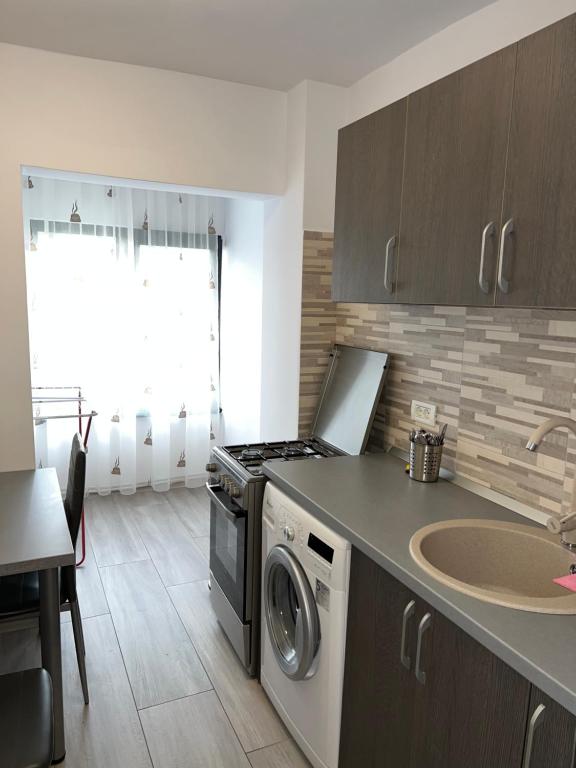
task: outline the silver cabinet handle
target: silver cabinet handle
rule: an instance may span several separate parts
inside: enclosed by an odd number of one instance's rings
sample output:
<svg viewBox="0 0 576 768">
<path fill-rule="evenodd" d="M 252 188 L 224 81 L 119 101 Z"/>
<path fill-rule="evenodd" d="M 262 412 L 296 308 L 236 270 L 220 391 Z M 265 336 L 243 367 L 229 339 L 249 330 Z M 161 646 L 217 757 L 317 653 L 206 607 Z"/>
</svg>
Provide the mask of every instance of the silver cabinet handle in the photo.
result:
<svg viewBox="0 0 576 768">
<path fill-rule="evenodd" d="M 544 704 L 540 704 L 534 711 L 530 719 L 527 734 L 524 758 L 522 768 L 530 768 L 535 732 L 537 727 L 542 723 L 546 707 Z"/>
<path fill-rule="evenodd" d="M 411 658 L 406 652 L 407 628 L 408 622 L 415 612 L 415 601 L 411 600 L 406 606 L 403 612 L 402 629 L 400 655 L 401 663 L 409 670 L 411 666 Z"/>
<path fill-rule="evenodd" d="M 419 624 L 418 631 L 417 645 L 415 669 L 415 675 L 417 679 L 421 684 L 425 684 L 426 680 L 426 673 L 421 668 L 421 660 L 422 640 L 425 633 L 431 626 L 432 622 L 432 616 L 430 613 L 426 613 L 421 620 Z"/>
<path fill-rule="evenodd" d="M 478 280 L 480 289 L 483 293 L 488 294 L 490 289 L 490 284 L 484 275 L 484 269 L 486 245 L 488 237 L 493 237 L 495 233 L 495 226 L 494 222 L 489 222 L 484 228 L 482 234 L 480 259 L 479 276 Z"/>
<path fill-rule="evenodd" d="M 514 231 L 514 222 L 512 218 L 507 220 L 502 229 L 500 243 L 498 278 L 498 284 L 499 288 L 502 293 L 508 293 L 510 289 L 510 281 L 504 277 L 504 266 L 506 243 L 507 239 L 511 236 Z"/>
<path fill-rule="evenodd" d="M 389 279 L 390 259 L 393 249 L 395 248 L 397 239 L 395 235 L 387 240 L 385 255 L 384 285 L 385 290 L 390 294 L 394 293 L 393 292 L 393 283 Z"/>
</svg>

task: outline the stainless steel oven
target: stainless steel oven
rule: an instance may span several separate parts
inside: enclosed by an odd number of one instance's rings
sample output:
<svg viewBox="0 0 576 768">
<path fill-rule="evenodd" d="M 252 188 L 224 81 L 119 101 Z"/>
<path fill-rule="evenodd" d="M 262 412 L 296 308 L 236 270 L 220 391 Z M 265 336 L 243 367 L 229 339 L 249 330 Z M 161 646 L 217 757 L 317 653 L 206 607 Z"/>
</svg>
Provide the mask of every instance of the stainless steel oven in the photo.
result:
<svg viewBox="0 0 576 768">
<path fill-rule="evenodd" d="M 260 512 L 262 503 L 263 487 L 262 482 L 252 482 L 234 467 L 233 459 L 229 461 L 215 449 L 212 453 L 207 469 L 210 473 L 210 479 L 206 486 L 210 504 L 210 578 L 211 602 L 218 619 L 231 642 L 250 674 L 256 674 L 258 657 L 259 639 L 257 607 L 259 603 L 258 580 L 254 575 L 259 573 L 261 558 Z"/>
<path fill-rule="evenodd" d="M 246 616 L 245 583 L 247 565 L 246 560 L 246 542 L 247 512 L 218 485 L 208 484 L 208 492 L 210 500 L 210 566 L 212 572 L 225 594 L 232 607 L 240 619 L 245 620 Z"/>
</svg>

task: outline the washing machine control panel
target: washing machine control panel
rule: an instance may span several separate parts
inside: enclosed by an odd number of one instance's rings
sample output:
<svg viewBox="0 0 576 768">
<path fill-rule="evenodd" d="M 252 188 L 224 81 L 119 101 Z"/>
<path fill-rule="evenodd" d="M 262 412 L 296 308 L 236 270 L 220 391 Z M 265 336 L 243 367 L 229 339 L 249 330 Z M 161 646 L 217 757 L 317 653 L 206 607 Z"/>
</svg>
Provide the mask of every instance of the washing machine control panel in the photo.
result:
<svg viewBox="0 0 576 768">
<path fill-rule="evenodd" d="M 293 550 L 302 564 L 306 568 L 331 589 L 344 589 L 348 582 L 350 554 L 350 546 L 339 537 L 314 518 L 278 489 L 268 483 L 264 494 L 263 519 L 269 548 L 275 544 L 281 544 Z"/>
<path fill-rule="evenodd" d="M 317 574 L 329 582 L 331 575 L 333 550 L 286 510 L 283 506 L 279 508 L 276 520 L 278 534 L 284 543 L 290 545 L 299 552 L 299 558 L 306 561 L 306 565 Z"/>
</svg>

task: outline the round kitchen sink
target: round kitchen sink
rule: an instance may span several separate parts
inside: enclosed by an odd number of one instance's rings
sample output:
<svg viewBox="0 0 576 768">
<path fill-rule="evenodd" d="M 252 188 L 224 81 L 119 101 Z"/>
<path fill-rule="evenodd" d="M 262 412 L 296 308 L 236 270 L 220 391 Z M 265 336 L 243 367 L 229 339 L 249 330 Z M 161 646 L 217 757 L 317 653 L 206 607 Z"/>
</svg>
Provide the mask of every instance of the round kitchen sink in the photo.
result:
<svg viewBox="0 0 576 768">
<path fill-rule="evenodd" d="M 484 601 L 525 611 L 558 614 L 576 614 L 576 594 L 553 582 L 554 578 L 570 575 L 570 565 L 576 563 L 576 553 L 572 553 L 560 544 L 559 537 L 539 528 L 520 524 L 486 520 L 460 519 L 431 524 L 417 531 L 410 540 L 410 553 L 419 566 L 433 578 L 454 589 Z"/>
</svg>

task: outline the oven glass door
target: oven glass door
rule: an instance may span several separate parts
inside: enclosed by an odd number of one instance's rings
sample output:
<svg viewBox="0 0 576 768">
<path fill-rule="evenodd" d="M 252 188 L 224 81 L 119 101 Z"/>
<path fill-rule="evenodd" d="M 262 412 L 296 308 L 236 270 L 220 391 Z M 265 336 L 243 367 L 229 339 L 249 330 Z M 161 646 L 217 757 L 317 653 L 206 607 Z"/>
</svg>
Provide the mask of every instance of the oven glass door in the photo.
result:
<svg viewBox="0 0 576 768">
<path fill-rule="evenodd" d="M 210 502 L 210 570 L 241 621 L 245 622 L 246 533 L 247 523 L 246 512 L 217 485 L 207 485 Z"/>
</svg>

